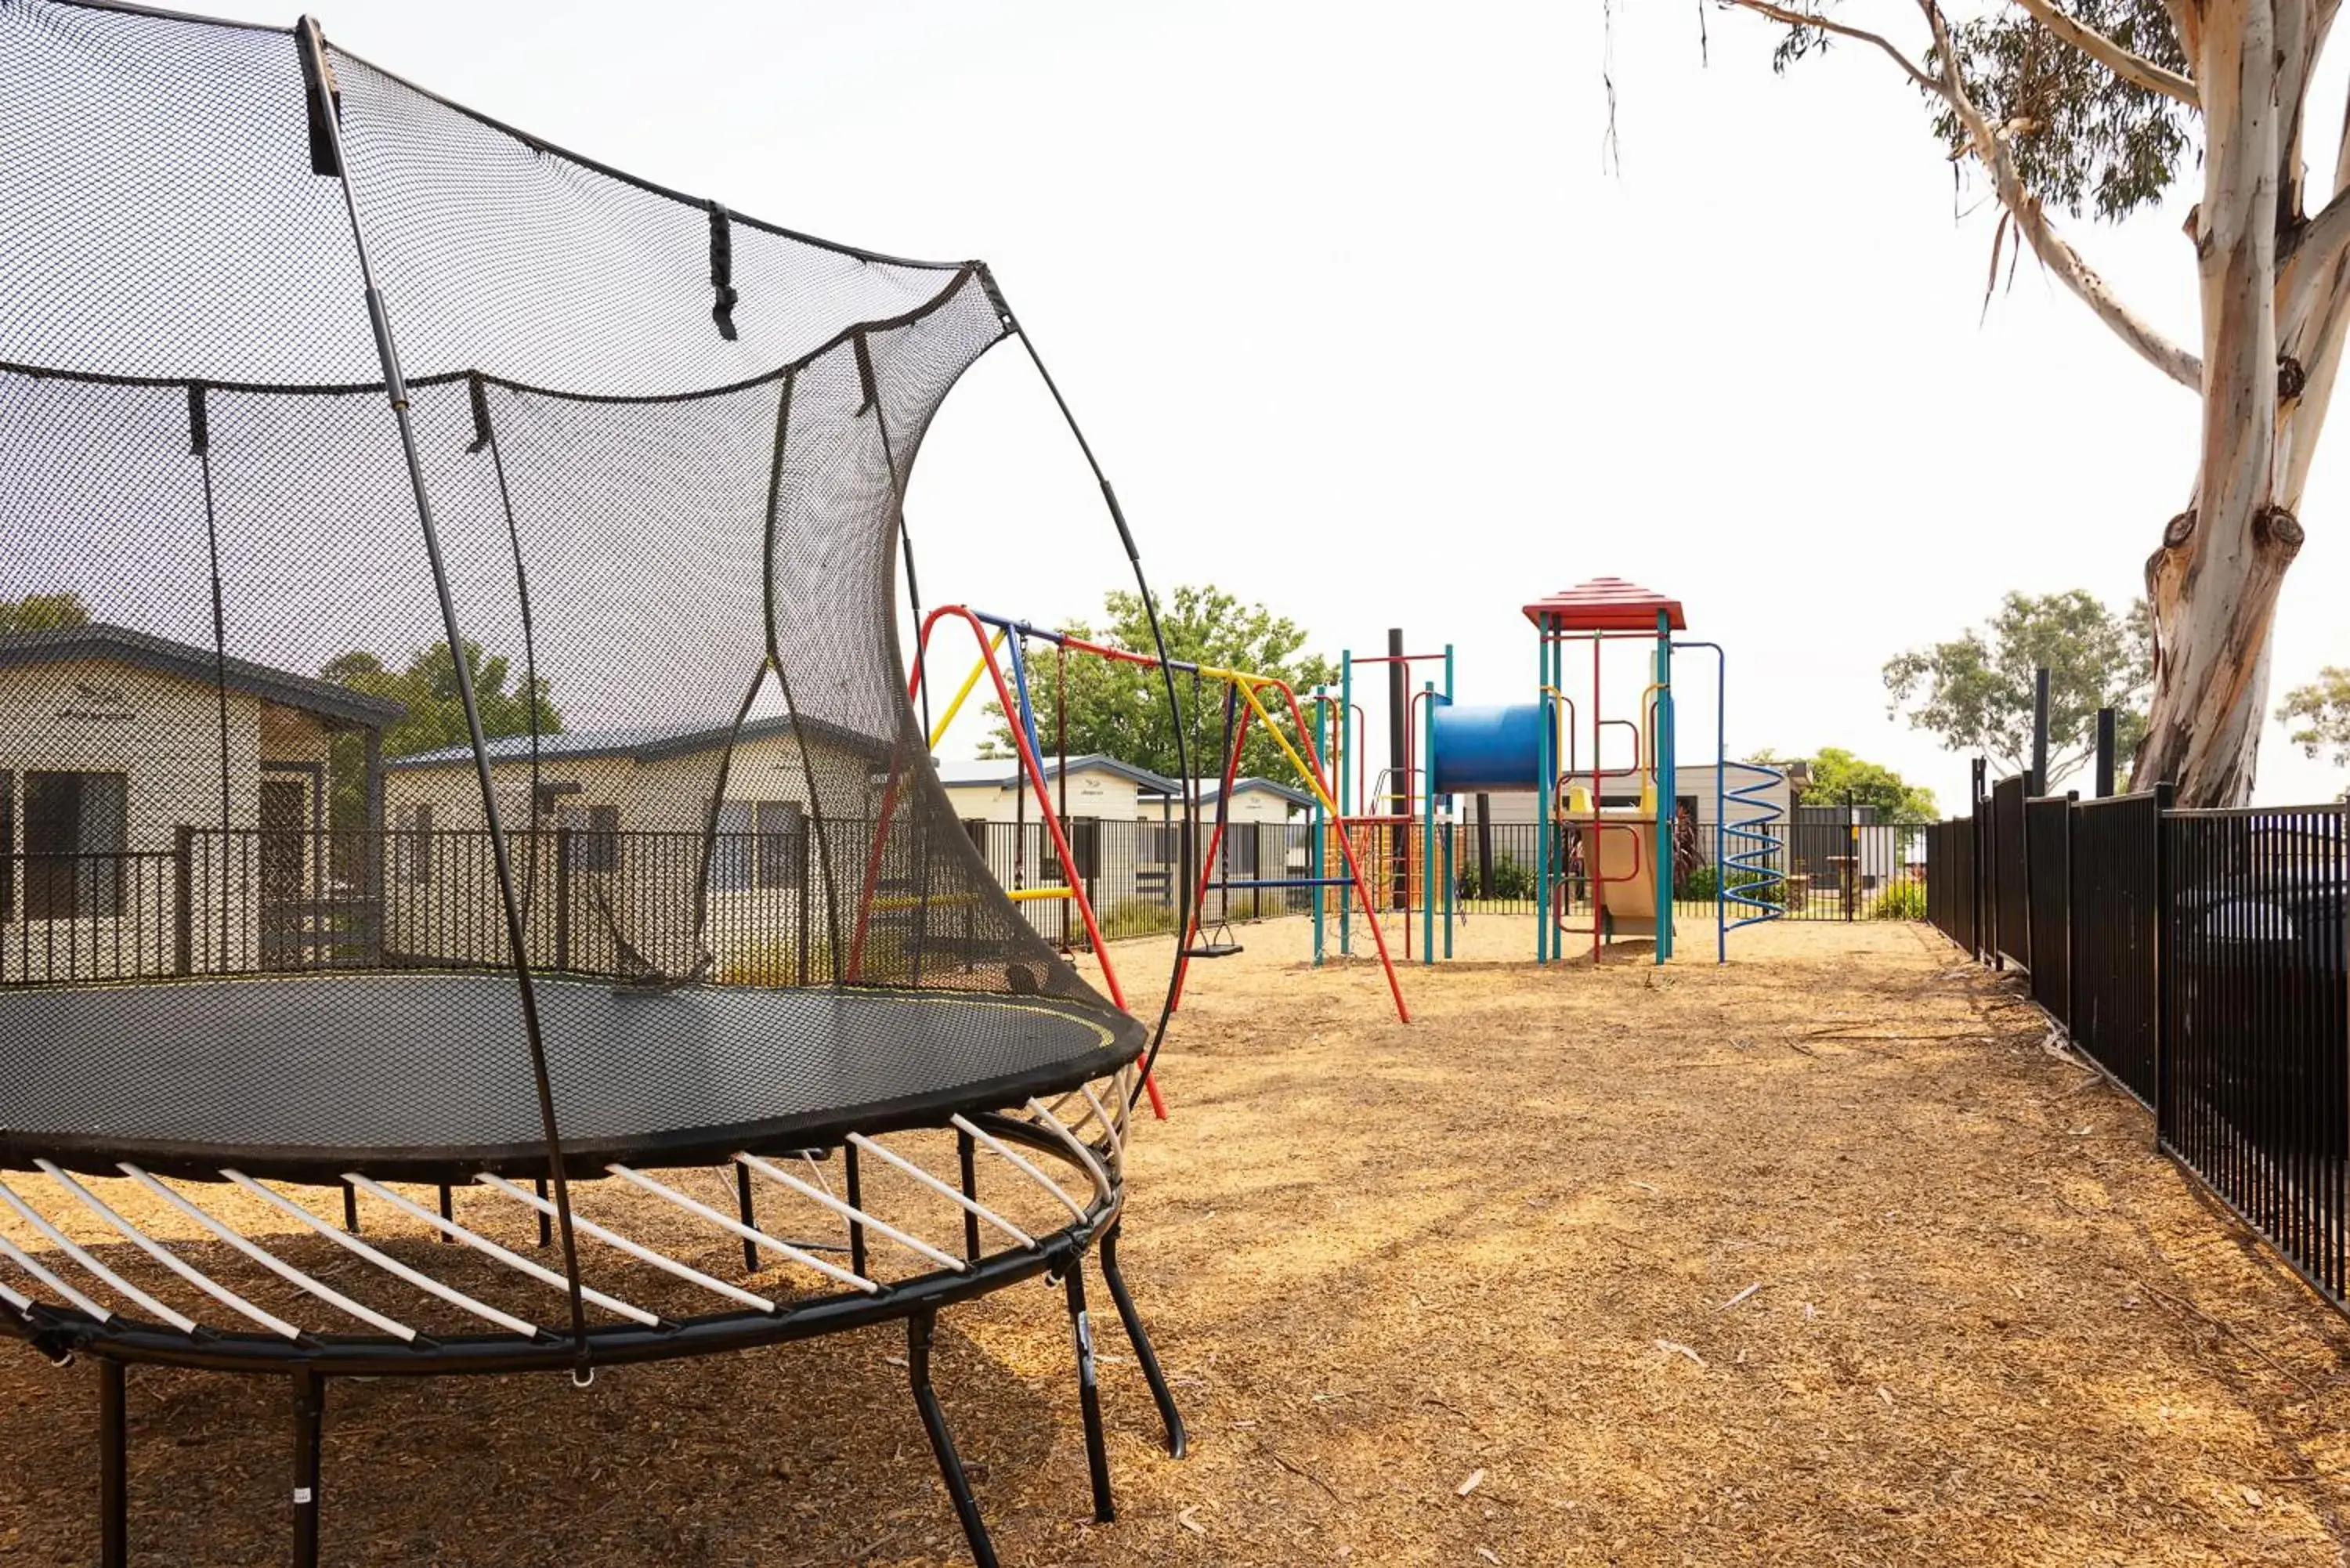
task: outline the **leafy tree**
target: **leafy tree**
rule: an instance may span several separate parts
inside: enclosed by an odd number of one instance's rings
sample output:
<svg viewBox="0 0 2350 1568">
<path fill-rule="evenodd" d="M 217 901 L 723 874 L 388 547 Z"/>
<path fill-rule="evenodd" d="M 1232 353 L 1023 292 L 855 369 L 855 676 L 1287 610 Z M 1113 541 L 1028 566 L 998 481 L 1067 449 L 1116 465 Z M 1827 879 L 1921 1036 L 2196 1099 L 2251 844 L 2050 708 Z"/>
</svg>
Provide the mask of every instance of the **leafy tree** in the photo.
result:
<svg viewBox="0 0 2350 1568">
<path fill-rule="evenodd" d="M 0 599 L 0 634 L 44 631 L 87 625 L 91 618 L 84 602 L 73 592 L 32 594 L 13 600 Z"/>
<path fill-rule="evenodd" d="M 412 652 L 405 667 L 395 670 L 375 653 L 354 649 L 329 659 L 320 672 L 325 679 L 404 705 L 406 715 L 385 730 L 382 748 L 386 757 L 397 757 L 470 743 L 458 689 L 455 664 L 445 643 L 434 642 Z M 504 656 L 487 655 L 470 639 L 463 645 L 484 734 L 490 739 L 531 732 L 534 718 L 541 734 L 561 732 L 564 723 L 544 680 L 525 682 Z M 332 745 L 330 824 L 338 831 L 364 826 L 365 792 L 363 742 L 357 735 L 338 735 Z"/>
<path fill-rule="evenodd" d="M 1982 753 L 2005 774 L 2022 774 L 2031 763 L 2035 668 L 2050 669 L 2050 783 L 2064 777 L 2095 754 L 2096 710 L 2116 707 L 2117 754 L 2126 754 L 2147 735 L 2146 695 L 2151 680 L 2150 632 L 2143 603 L 2118 616 L 2085 590 L 2034 597 L 2011 591 L 1985 628 L 1968 629 L 1955 639 L 1905 652 L 1886 662 L 1883 672 L 1895 714 L 1907 711 L 1911 727 L 1937 732 L 1952 750 Z"/>
<path fill-rule="evenodd" d="M 2152 693 L 2134 781 L 2172 780 L 2189 806 L 2233 805 L 2250 797 L 2266 696 L 2266 654 L 2279 587 L 2305 536 L 2298 514 L 2350 331 L 2350 155 L 2344 155 L 2311 213 L 2303 150 L 2345 146 L 2344 120 L 2305 125 L 2316 66 L 2338 9 L 2334 0 L 2030 0 L 1974 9 L 1954 24 L 1935 0 L 1719 0 L 1779 27 L 1778 69 L 1835 46 L 1857 45 L 1889 61 L 1922 96 L 1931 141 L 1960 178 L 1986 181 L 1998 206 L 1990 252 L 1994 287 L 2004 247 L 2025 248 L 2130 349 L 2202 401 L 2200 433 L 2186 506 L 2168 522 L 2145 570 L 2152 623 Z M 2153 210 L 2181 182 L 2196 189 L 2184 254 L 2199 275 L 2199 341 L 2177 344 L 2124 302 L 2057 228 L 2057 213 L 2114 221 Z M 1874 28 L 1909 16 L 1908 42 Z M 2002 733 L 1994 724 L 1964 723 L 1967 732 Z"/>
<path fill-rule="evenodd" d="M 2297 724 L 2288 737 L 2310 758 L 2317 758 L 2330 751 L 2335 766 L 2350 767 L 2350 668 L 2329 666 L 2322 668 L 2314 680 L 2289 691 L 2275 714 L 2280 722 Z M 2350 790 L 2345 790 L 2345 799 L 2350 799 Z"/>
<path fill-rule="evenodd" d="M 1883 822 L 1920 823 L 1935 821 L 1939 814 L 1933 791 L 1908 784 L 1895 770 L 1860 758 L 1847 749 L 1829 746 L 1808 758 L 1786 759 L 1769 753 L 1758 754 L 1754 761 L 1783 770 L 1798 763 L 1805 768 L 1810 781 L 1803 794 L 1810 804 L 1843 804 L 1848 796 L 1858 805 L 1876 807 L 1877 819 Z"/>
<path fill-rule="evenodd" d="M 1309 694 L 1316 683 L 1336 688 L 1338 671 L 1330 659 L 1301 653 L 1308 634 L 1263 604 L 1246 605 L 1212 585 L 1180 585 L 1160 603 L 1160 621 L 1170 655 L 1175 659 L 1284 679 L 1296 692 L 1309 725 L 1314 721 Z M 1071 653 L 1066 663 L 1068 755 L 1099 753 L 1174 777 L 1178 760 L 1161 673 L 1151 668 Z M 1175 680 L 1193 772 L 1202 777 L 1221 773 L 1225 683 L 1178 673 Z M 1133 593 L 1113 591 L 1106 596 L 1103 630 L 1076 621 L 1055 629 L 1108 646 L 1150 654 L 1155 649 L 1143 604 Z M 1032 644 L 1029 666 L 1030 696 L 1047 763 L 1055 750 L 1059 671 L 1052 646 Z M 1294 782 L 1294 769 L 1261 722 L 1253 720 L 1241 761 L 1241 773 Z M 990 703 L 987 711 L 995 722 L 982 754 L 1014 757 L 1017 747 L 999 705 Z M 1264 703 L 1294 747 L 1299 740 L 1277 692 L 1264 692 Z"/>
</svg>

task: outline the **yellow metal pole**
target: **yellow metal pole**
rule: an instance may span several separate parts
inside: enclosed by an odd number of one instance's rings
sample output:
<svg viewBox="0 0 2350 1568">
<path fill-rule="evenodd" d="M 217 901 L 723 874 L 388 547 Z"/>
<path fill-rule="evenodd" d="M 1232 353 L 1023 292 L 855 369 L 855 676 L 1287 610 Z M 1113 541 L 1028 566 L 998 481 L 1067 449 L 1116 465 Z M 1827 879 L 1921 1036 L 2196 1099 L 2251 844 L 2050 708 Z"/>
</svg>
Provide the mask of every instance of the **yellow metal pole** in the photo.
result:
<svg viewBox="0 0 2350 1568">
<path fill-rule="evenodd" d="M 934 750 L 988 668 L 988 658 L 983 654 L 962 685 L 931 732 L 927 742 Z M 1005 644 L 1008 633 L 998 629 L 989 651 L 1000 651 Z"/>
</svg>

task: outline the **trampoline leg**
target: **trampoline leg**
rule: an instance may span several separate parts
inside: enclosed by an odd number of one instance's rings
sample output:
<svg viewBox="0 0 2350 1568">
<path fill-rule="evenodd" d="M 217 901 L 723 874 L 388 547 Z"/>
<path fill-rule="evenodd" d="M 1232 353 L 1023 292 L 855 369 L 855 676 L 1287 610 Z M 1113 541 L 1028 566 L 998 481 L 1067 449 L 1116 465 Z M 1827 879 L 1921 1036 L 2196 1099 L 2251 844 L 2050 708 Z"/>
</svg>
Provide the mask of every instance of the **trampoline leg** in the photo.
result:
<svg viewBox="0 0 2350 1568">
<path fill-rule="evenodd" d="M 1073 1259 L 1065 1280 L 1067 1305 L 1073 1325 L 1080 1384 L 1079 1396 L 1096 1522 L 1114 1522 L 1115 1513 L 1097 1381 L 1097 1363 L 1082 1276 L 1082 1258 Z"/>
<path fill-rule="evenodd" d="M 317 1568 L 319 1562 L 319 1501 L 324 1380 L 306 1366 L 296 1370 L 293 1377 L 293 1464 L 292 1492 L 293 1562 L 296 1568 Z"/>
<path fill-rule="evenodd" d="M 843 1150 L 846 1194 L 846 1200 L 850 1208 L 861 1210 L 862 1199 L 858 1152 L 855 1145 L 845 1145 Z M 859 1220 L 850 1220 L 847 1225 L 851 1272 L 862 1275 L 868 1272 L 867 1236 L 864 1225 Z"/>
<path fill-rule="evenodd" d="M 357 1235 L 360 1230 L 356 1189 L 348 1181 L 340 1183 L 341 1187 L 345 1230 L 348 1234 Z"/>
<path fill-rule="evenodd" d="M 551 1245 L 553 1239 L 553 1217 L 542 1210 L 538 1215 L 538 1245 L 542 1248 Z M 533 1179 L 536 1196 L 545 1201 L 548 1196 L 548 1182 L 546 1177 Z"/>
<path fill-rule="evenodd" d="M 957 1142 L 962 1191 L 965 1198 L 977 1201 L 975 1143 L 969 1133 L 958 1130 Z M 963 1214 L 965 1254 L 968 1261 L 976 1262 L 983 1253 L 977 1216 L 966 1210 Z"/>
<path fill-rule="evenodd" d="M 1118 1265 L 1117 1250 L 1121 1226 L 1114 1224 L 1103 1234 L 1098 1251 L 1103 1275 L 1109 1287 L 1124 1329 L 1146 1378 L 1163 1421 L 1169 1453 L 1177 1459 L 1184 1457 L 1188 1448 L 1187 1434 L 1174 1397 L 1154 1350 L 1146 1327 L 1133 1302 Z"/>
<path fill-rule="evenodd" d="M 439 1212 L 442 1220 L 453 1220 L 452 1194 L 450 1185 L 443 1183 L 438 1187 Z M 435 1231 L 434 1238 L 439 1243 L 455 1245 L 455 1239 L 444 1231 Z"/>
<path fill-rule="evenodd" d="M 751 1170 L 737 1160 L 735 1167 L 739 1217 L 741 1224 L 755 1230 L 756 1224 Z M 746 1238 L 742 1244 L 745 1274 L 756 1274 L 759 1266 L 756 1243 Z"/>
<path fill-rule="evenodd" d="M 934 1325 L 934 1313 L 918 1313 L 908 1318 L 909 1372 L 912 1391 L 945 1486 L 952 1501 L 977 1568 L 999 1568 L 997 1558 L 930 1377 L 930 1353 Z"/>
<path fill-rule="evenodd" d="M 128 1539 L 126 1374 L 124 1365 L 109 1358 L 99 1360 L 100 1477 L 100 1508 L 101 1563 L 104 1568 L 126 1568 L 129 1560 Z"/>
</svg>

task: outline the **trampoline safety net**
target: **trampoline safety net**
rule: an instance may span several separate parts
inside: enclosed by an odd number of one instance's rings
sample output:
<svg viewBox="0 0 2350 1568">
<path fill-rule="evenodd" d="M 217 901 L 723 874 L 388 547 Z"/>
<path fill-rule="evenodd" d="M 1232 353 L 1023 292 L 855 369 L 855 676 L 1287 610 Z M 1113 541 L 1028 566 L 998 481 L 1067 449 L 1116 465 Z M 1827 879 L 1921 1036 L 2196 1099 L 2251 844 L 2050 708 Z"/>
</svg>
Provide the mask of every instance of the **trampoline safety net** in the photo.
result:
<svg viewBox="0 0 2350 1568">
<path fill-rule="evenodd" d="M 297 28 L 271 29 L 42 0 L 0 3 L 0 1162 L 81 1147 L 264 1147 L 287 1170 L 355 1151 L 464 1147 L 545 1158 L 532 1054 L 542 1049 L 557 1127 L 588 1144 L 725 1127 L 784 1132 L 1072 1085 L 1136 1054 L 1139 1039 L 1004 898 L 948 804 L 907 701 L 896 617 L 901 493 L 930 421 L 960 374 L 1013 327 L 983 266 L 899 261 L 801 235 L 595 165 L 439 99 Z M 364 295 L 366 259 L 406 386 L 415 476 Z M 521 958 L 546 995 L 526 1018 Z"/>
</svg>

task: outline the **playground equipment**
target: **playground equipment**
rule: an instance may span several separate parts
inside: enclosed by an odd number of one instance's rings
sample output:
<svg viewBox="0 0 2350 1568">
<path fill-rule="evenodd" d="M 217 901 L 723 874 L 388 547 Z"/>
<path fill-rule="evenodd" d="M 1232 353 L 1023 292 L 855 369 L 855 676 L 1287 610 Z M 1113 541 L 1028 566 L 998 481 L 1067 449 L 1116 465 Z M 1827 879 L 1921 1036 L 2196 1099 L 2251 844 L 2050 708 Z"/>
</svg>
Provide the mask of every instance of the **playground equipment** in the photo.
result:
<svg viewBox="0 0 2350 1568">
<path fill-rule="evenodd" d="M 1117 1266 L 1128 1139 L 1156 1041 L 1024 921 L 953 815 L 899 674 L 895 610 L 906 480 L 941 400 L 990 347 L 1025 336 L 983 264 L 910 262 L 812 238 L 595 164 L 440 99 L 328 44 L 314 21 L 276 29 L 117 5 L 0 5 L 0 211 L 42 259 L 11 268 L 0 327 L 0 597 L 76 607 L 53 630 L 0 633 L 0 664 L 43 696 L 0 711 L 0 760 L 48 791 L 49 848 L 15 848 L 32 811 L 0 810 L 0 901 L 57 934 L 0 954 L 0 1338 L 92 1374 L 99 1561 L 179 1554 L 130 1459 L 129 1383 L 157 1366 L 247 1376 L 287 1399 L 286 1536 L 297 1568 L 320 1561 L 322 1424 L 337 1380 L 567 1372 L 746 1350 L 899 1324 L 906 1381 L 975 1562 L 997 1561 L 929 1370 L 940 1314 L 1023 1282 L 1050 1280 L 1066 1305 L 1095 1518 L 1114 1514 L 1085 1272 L 1097 1262 L 1177 1454 L 1181 1423 Z M 437 655 L 463 716 L 462 759 L 437 784 L 385 773 L 381 741 L 402 706 L 360 691 L 354 667 Z M 576 943 L 532 872 L 570 794 L 598 801 L 587 850 L 603 943 Z M 1137 547 L 1106 479 L 1100 486 L 1148 609 Z M 730 830 L 727 808 L 756 802 L 764 826 Z"/>
<path fill-rule="evenodd" d="M 1195 896 L 1188 902 L 1168 1006 L 1178 1009 L 1191 961 L 1232 956 L 1242 950 L 1222 919 L 1203 938 L 1205 899 L 1210 893 L 1311 888 L 1317 911 L 1326 888 L 1351 889 L 1370 930 L 1399 1022 L 1411 1021 L 1362 866 L 1351 845 L 1340 845 L 1345 875 L 1325 875 L 1318 849 L 1308 877 L 1218 875 L 1219 852 L 1229 820 L 1229 805 L 1252 723 L 1263 725 L 1315 800 L 1315 817 L 1339 811 L 1317 744 L 1294 691 L 1278 678 L 1143 654 L 956 604 L 931 610 L 920 628 L 910 699 L 920 692 L 931 629 L 941 619 L 953 618 L 970 627 L 981 649 L 978 659 L 930 732 L 934 748 L 983 677 L 990 679 L 1013 731 L 1022 769 L 1061 865 L 1074 865 L 1065 832 L 1066 803 L 1057 807 L 1045 784 L 1025 646 L 1031 639 L 1051 644 L 1063 663 L 1070 653 L 1191 676 L 1196 698 L 1201 681 L 1222 687 L 1222 776 L 1212 828 L 1199 857 Z M 1071 877 L 1066 886 L 1013 890 L 1011 897 L 1067 898 L 1075 902 L 1114 1002 L 1125 1002 L 1082 880 Z M 1191 878 L 1200 809 L 1185 779 L 1181 870 Z M 1275 693 L 1301 739 L 1302 753 L 1275 721 L 1264 693 Z M 1061 780 L 1066 782 L 1066 701 L 1055 702 Z M 1146 1081 L 1155 1106 L 1164 1115 L 1156 1087 Z M 1008 653 L 1009 680 L 998 659 Z"/>
<path fill-rule="evenodd" d="M 1726 654 L 1718 643 L 1676 639 L 1687 625 L 1681 603 L 1615 578 L 1600 577 L 1523 607 L 1538 639 L 1536 701 L 1487 707 L 1455 702 L 1453 652 L 1408 654 L 1397 631 L 1384 657 L 1343 656 L 1339 692 L 1315 691 L 1317 722 L 1342 791 L 1326 836 L 1340 846 L 1359 847 L 1391 909 L 1401 909 L 1409 958 L 1413 891 L 1418 891 L 1422 962 L 1451 956 L 1458 903 L 1456 841 L 1461 797 L 1531 793 L 1535 798 L 1536 962 L 1564 957 L 1567 936 L 1588 934 L 1594 956 L 1613 940 L 1651 938 L 1658 964 L 1674 953 L 1674 894 L 1686 839 L 1679 805 L 1674 654 L 1710 653 L 1715 658 L 1714 846 L 1717 961 L 1726 961 L 1729 932 L 1779 915 L 1781 810 L 1769 796 L 1781 774 L 1727 756 Z M 1357 664 L 1387 667 L 1392 762 L 1375 786 L 1367 776 L 1354 672 Z M 1607 645 L 1629 642 L 1644 651 L 1643 682 L 1630 718 L 1605 713 Z M 1591 681 L 1582 707 L 1567 689 L 1567 653 L 1587 649 Z M 1409 690 L 1411 666 L 1439 661 L 1444 677 Z M 1612 732 L 1629 759 L 1606 766 L 1601 752 Z M 1315 901 L 1315 961 L 1323 959 L 1326 912 Z M 1339 950 L 1351 950 L 1347 910 L 1337 918 Z M 1586 924 L 1569 923 L 1578 905 L 1587 911 Z M 1316 853 L 1326 833 L 1317 809 Z"/>
</svg>

